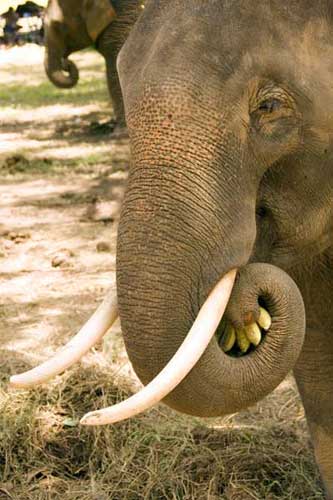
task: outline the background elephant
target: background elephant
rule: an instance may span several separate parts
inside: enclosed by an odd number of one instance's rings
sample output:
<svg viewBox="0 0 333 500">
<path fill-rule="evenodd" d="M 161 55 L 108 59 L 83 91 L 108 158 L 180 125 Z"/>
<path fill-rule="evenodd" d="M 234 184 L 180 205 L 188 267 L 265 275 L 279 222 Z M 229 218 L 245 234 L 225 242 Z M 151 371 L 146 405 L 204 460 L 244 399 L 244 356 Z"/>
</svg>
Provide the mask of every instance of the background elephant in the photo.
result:
<svg viewBox="0 0 333 500">
<path fill-rule="evenodd" d="M 112 101 L 118 132 L 125 128 L 125 121 L 123 103 L 116 66 L 117 55 L 131 28 L 142 10 L 142 0 L 115 0 L 111 4 L 110 0 L 49 0 L 45 16 L 45 39 L 46 43 L 45 56 L 45 70 L 51 82 L 61 88 L 70 88 L 76 85 L 79 75 L 77 67 L 68 57 L 71 53 L 81 50 L 94 44 L 96 48 L 105 58 L 109 93 Z"/>
<path fill-rule="evenodd" d="M 132 149 L 132 164 L 118 233 L 117 282 L 120 316 L 128 354 L 139 377 L 145 385 L 162 370 L 183 340 L 208 292 L 220 278 L 233 268 L 241 270 L 225 316 L 230 327 L 240 330 L 259 320 L 259 305 L 264 306 L 273 318 L 271 327 L 258 346 L 245 351 L 239 342 L 226 354 L 219 344 L 219 335 L 225 335 L 224 324 L 196 366 L 165 401 L 179 411 L 206 417 L 238 411 L 268 393 L 295 363 L 301 344 L 305 318 L 300 293 L 304 302 L 306 314 L 306 338 L 295 372 L 328 498 L 333 499 L 333 288 L 332 255 L 333 217 L 332 78 L 332 7 L 328 0 L 293 0 L 286 4 L 277 0 L 258 2 L 254 0 L 217 1 L 177 0 L 150 0 L 117 59 Z"/>
</svg>

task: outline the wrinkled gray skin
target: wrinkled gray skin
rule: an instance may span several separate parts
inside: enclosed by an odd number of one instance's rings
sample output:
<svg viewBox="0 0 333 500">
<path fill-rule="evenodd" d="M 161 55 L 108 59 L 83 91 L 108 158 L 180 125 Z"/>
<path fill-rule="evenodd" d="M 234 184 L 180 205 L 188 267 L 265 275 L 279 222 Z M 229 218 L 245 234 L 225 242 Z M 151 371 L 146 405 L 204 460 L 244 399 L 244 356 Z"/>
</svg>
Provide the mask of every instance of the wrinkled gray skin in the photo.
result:
<svg viewBox="0 0 333 500">
<path fill-rule="evenodd" d="M 295 362 L 302 345 L 306 312 L 305 342 L 294 371 L 304 405 L 318 463 L 329 500 L 333 498 L 333 242 L 333 152 L 331 135 L 333 110 L 333 25 L 332 2 L 325 0 L 261 0 L 150 0 L 119 55 L 118 66 L 132 148 L 133 160 L 118 234 L 117 281 L 121 321 L 128 353 L 138 375 L 145 384 L 161 370 L 183 340 L 209 290 L 231 268 L 240 267 L 239 276 L 227 312 L 228 319 L 238 326 L 258 317 L 258 297 L 273 316 L 272 328 L 262 343 L 253 353 L 234 359 L 223 353 L 215 338 L 198 364 L 165 402 L 179 411 L 201 416 L 220 415 L 236 411 L 256 401 L 273 389 Z"/>
<path fill-rule="evenodd" d="M 70 88 L 77 84 L 79 74 L 76 65 L 67 57 L 73 53 L 95 44 L 96 49 L 104 56 L 106 62 L 107 78 L 108 87 L 113 107 L 118 133 L 123 132 L 126 126 L 125 122 L 123 102 L 116 66 L 117 55 L 127 36 L 130 29 L 141 12 L 142 0 L 112 0 L 112 6 L 116 15 L 114 19 L 110 19 L 110 23 L 105 26 L 100 19 L 108 19 L 108 14 L 104 10 L 105 0 L 49 0 L 45 16 L 45 70 L 52 83 L 61 88 Z M 96 40 L 91 31 L 99 32 Z"/>
</svg>

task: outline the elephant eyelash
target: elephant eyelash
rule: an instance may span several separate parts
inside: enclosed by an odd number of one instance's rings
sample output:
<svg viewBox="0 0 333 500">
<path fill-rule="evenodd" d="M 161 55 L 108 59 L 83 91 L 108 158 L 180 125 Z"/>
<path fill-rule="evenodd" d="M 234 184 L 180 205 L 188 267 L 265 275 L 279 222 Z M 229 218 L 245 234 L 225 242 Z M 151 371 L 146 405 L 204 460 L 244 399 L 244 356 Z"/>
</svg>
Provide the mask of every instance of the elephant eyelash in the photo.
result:
<svg viewBox="0 0 333 500">
<path fill-rule="evenodd" d="M 278 99 L 274 98 L 269 98 L 271 99 L 266 99 L 260 103 L 257 110 L 268 114 L 278 110 L 282 107 L 283 103 Z"/>
<path fill-rule="evenodd" d="M 272 96 L 272 90 L 268 96 L 268 92 L 262 92 L 260 98 L 257 95 L 256 102 L 250 102 L 250 113 L 249 111 L 251 127 L 257 131 L 263 130 L 271 136 L 274 135 L 272 127 L 276 125 L 279 126 L 284 122 L 286 126 L 288 122 L 290 127 L 296 116 L 296 111 L 294 103 L 291 96 L 286 93 L 285 91 L 277 89 Z M 270 129 L 266 130 L 268 126 Z"/>
<path fill-rule="evenodd" d="M 251 95 L 249 99 L 249 106 L 250 114 L 265 115 L 269 115 L 276 112 L 290 111 L 295 109 L 295 103 L 293 95 L 288 89 L 278 86 L 272 82 L 267 83 L 262 87 Z"/>
</svg>

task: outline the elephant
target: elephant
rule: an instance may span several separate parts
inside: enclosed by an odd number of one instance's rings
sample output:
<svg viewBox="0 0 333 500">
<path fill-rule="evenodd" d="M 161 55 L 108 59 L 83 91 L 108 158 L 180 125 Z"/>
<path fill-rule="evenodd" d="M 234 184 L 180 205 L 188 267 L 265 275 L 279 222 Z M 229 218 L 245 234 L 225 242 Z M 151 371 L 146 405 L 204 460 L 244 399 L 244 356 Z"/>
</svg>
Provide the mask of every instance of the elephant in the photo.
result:
<svg viewBox="0 0 333 500">
<path fill-rule="evenodd" d="M 72 344 L 42 366 L 12 378 L 12 385 L 30 386 L 43 381 L 76 361 L 106 330 L 119 312 L 127 353 L 137 375 L 146 387 L 134 397 L 114 407 L 89 414 L 81 420 L 85 425 L 106 423 L 126 418 L 160 399 L 177 411 L 201 417 L 219 416 L 242 410 L 271 392 L 292 369 L 295 375 L 327 498 L 333 500 L 333 341 L 333 197 L 332 94 L 333 3 L 329 0 L 261 0 L 149 0 L 119 53 L 117 64 L 131 146 L 132 161 L 118 231 L 116 276 L 117 299 L 108 297 Z M 210 334 L 202 345 L 205 328 Z"/>
<path fill-rule="evenodd" d="M 45 54 L 44 65 L 47 76 L 54 85 L 61 88 L 71 88 L 77 84 L 79 77 L 78 67 L 67 57 L 72 53 L 94 45 L 97 50 L 105 59 L 109 94 L 112 102 L 116 125 L 115 134 L 124 135 L 126 128 L 123 103 L 116 65 L 116 60 L 118 53 L 130 30 L 142 10 L 143 0 L 112 0 L 83 0 L 49 0 L 45 14 Z"/>
</svg>

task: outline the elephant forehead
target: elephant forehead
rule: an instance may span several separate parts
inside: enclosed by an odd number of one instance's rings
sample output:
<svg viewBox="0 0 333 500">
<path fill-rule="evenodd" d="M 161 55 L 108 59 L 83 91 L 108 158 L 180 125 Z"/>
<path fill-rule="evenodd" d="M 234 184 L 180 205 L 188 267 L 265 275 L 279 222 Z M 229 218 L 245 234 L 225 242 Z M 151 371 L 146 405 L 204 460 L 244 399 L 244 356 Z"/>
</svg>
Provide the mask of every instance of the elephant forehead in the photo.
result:
<svg viewBox="0 0 333 500">
<path fill-rule="evenodd" d="M 238 50 L 241 54 L 252 45 L 256 45 L 260 41 L 265 40 L 265 46 L 271 40 L 278 38 L 285 40 L 288 32 L 299 37 L 299 33 L 310 23 L 327 18 L 327 2 L 320 0 L 313 2 L 314 7 L 309 0 L 282 2 L 278 0 L 264 0 L 260 2 L 253 0 L 172 0 L 155 2 L 149 2 L 146 7 L 135 32 L 130 38 L 140 42 L 138 48 L 144 46 L 143 35 L 149 38 L 149 43 L 144 44 L 146 48 L 151 48 L 150 54 L 158 47 L 162 48 L 171 47 L 176 52 L 182 46 L 200 48 L 207 44 L 210 50 L 200 55 L 218 57 L 221 49 L 224 55 L 228 52 L 235 54 Z M 154 47 L 150 44 L 154 40 Z"/>
<path fill-rule="evenodd" d="M 259 2 L 252 0 L 215 1 L 211 0 L 201 1 L 185 0 L 181 1 L 161 2 L 150 2 L 129 38 L 119 56 L 118 65 L 123 87 L 126 92 L 127 82 L 135 92 L 140 92 L 140 83 L 149 79 L 163 81 L 171 75 L 186 73 L 186 80 L 205 78 L 211 88 L 215 82 L 217 86 L 231 79 L 234 87 L 237 81 L 244 89 L 248 79 L 258 76 L 273 76 L 280 81 L 289 78 L 306 89 L 313 80 L 313 70 L 319 71 L 323 82 L 330 80 L 332 58 L 328 56 L 332 47 L 329 20 L 321 1 L 316 2 L 316 7 L 310 7 L 308 1 L 288 2 L 288 6 L 275 0 Z"/>
</svg>

